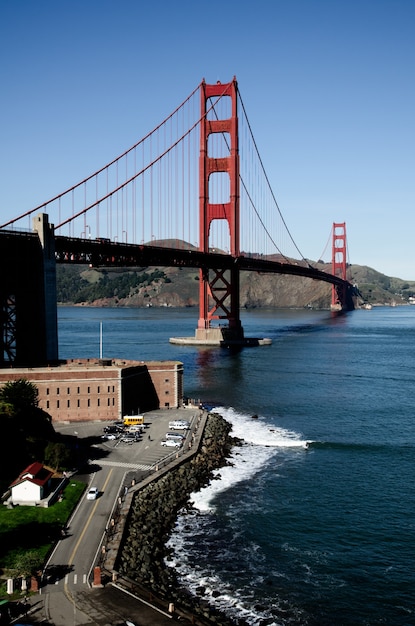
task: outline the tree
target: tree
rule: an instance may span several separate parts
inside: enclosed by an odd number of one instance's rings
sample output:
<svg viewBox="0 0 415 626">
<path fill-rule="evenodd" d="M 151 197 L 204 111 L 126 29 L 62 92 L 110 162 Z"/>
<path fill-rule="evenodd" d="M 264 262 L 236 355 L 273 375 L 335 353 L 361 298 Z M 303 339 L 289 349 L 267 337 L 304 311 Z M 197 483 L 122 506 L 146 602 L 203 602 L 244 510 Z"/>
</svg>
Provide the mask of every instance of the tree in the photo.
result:
<svg viewBox="0 0 415 626">
<path fill-rule="evenodd" d="M 38 391 L 37 386 L 23 378 L 15 381 L 8 381 L 0 390 L 0 415 L 2 430 L 2 436 L 0 440 L 0 452 L 2 460 L 1 477 L 6 478 L 2 471 L 7 471 L 7 478 L 11 478 L 13 474 L 29 462 L 43 459 L 45 448 L 48 442 L 54 440 L 56 436 L 50 416 L 38 406 Z"/>
<path fill-rule="evenodd" d="M 15 412 L 13 405 L 11 403 L 3 401 L 4 400 L 0 399 L 0 416 L 13 417 Z"/>
<path fill-rule="evenodd" d="M 44 456 L 45 463 L 51 467 L 52 467 L 56 470 L 64 468 L 70 465 L 71 456 L 70 452 L 64 443 L 54 442 L 49 442 L 45 449 Z"/>
<path fill-rule="evenodd" d="M 39 396 L 37 386 L 25 379 L 22 378 L 15 381 L 7 381 L 4 386 L 0 390 L 0 402 L 11 404 L 14 408 L 16 412 L 37 408 L 39 403 Z"/>
</svg>

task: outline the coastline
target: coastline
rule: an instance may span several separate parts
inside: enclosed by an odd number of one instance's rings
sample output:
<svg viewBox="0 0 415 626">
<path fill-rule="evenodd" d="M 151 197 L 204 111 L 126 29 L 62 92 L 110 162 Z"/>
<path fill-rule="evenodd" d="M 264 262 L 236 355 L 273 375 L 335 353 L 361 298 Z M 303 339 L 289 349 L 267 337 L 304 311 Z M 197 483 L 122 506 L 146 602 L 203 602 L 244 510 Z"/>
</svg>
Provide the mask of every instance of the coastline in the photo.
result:
<svg viewBox="0 0 415 626">
<path fill-rule="evenodd" d="M 166 544 L 180 511 L 189 507 L 190 494 L 209 484 L 213 476 L 212 472 L 228 464 L 231 449 L 240 441 L 230 436 L 231 425 L 219 415 L 209 413 L 198 453 L 190 459 L 138 491 L 134 496 L 126 523 L 125 531 L 116 562 L 117 584 L 131 588 L 137 586 L 151 594 L 173 604 L 178 612 L 183 611 L 184 615 L 196 616 L 206 624 L 221 624 L 221 626 L 235 626 L 234 621 L 208 604 L 203 598 L 194 596 L 179 583 L 174 568 L 167 566 L 165 562 L 171 553 Z M 245 622 L 238 621 L 239 626 L 243 626 Z"/>
</svg>

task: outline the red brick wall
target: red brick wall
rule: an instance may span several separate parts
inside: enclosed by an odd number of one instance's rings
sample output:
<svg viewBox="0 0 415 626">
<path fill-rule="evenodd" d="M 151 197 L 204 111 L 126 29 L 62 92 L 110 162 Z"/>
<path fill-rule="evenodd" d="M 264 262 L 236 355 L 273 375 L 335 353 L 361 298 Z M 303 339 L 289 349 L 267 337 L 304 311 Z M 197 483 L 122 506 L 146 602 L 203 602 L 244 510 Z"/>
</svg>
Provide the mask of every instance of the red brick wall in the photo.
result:
<svg viewBox="0 0 415 626">
<path fill-rule="evenodd" d="M 103 366 L 97 362 L 86 360 L 75 360 L 65 362 L 58 367 L 42 368 L 21 368 L 0 370 L 0 385 L 5 382 L 25 378 L 37 386 L 39 393 L 39 406 L 52 416 L 52 421 L 118 420 L 123 415 L 152 410 L 158 408 L 165 408 L 181 406 L 183 399 L 183 365 L 178 362 L 149 362 L 115 361 L 109 366 Z"/>
</svg>

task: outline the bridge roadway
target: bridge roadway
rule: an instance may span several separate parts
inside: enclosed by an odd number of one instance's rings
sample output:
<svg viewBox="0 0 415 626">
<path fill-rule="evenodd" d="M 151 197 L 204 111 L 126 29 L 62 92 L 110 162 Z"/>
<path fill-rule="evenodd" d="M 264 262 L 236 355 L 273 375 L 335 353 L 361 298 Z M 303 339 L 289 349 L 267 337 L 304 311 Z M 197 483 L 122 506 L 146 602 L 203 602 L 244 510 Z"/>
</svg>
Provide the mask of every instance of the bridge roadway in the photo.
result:
<svg viewBox="0 0 415 626">
<path fill-rule="evenodd" d="M 230 269 L 236 266 L 242 271 L 254 271 L 265 273 L 287 274 L 307 277 L 341 287 L 352 288 L 351 284 L 338 276 L 325 272 L 313 267 L 304 261 L 290 263 L 271 260 L 258 256 L 240 255 L 235 257 L 231 255 L 211 251 L 207 254 L 196 249 L 170 248 L 163 246 L 130 244 L 118 242 L 112 242 L 108 239 L 91 239 L 62 236 L 55 235 L 54 240 L 55 259 L 57 263 L 87 264 L 98 267 L 116 266 L 121 267 L 137 267 L 155 265 L 170 267 L 181 267 L 223 269 Z M 38 239 L 37 233 L 32 231 L 14 231 L 0 230 L 0 237 L 4 247 L 8 241 L 15 245 L 17 239 L 29 241 Z"/>
<path fill-rule="evenodd" d="M 297 262 L 289 263 L 266 259 L 259 256 L 251 257 L 243 254 L 236 256 L 212 251 L 205 253 L 195 249 L 171 248 L 152 245 L 141 245 L 112 242 L 108 240 L 94 240 L 55 236 L 55 257 L 57 263 L 84 263 L 99 267 L 111 266 L 136 267 L 153 265 L 221 269 L 230 269 L 237 266 L 240 271 L 256 271 L 264 273 L 276 273 L 303 276 L 340 286 L 346 285 L 350 287 L 350 283 L 341 278 L 315 268 L 305 262 Z"/>
<path fill-rule="evenodd" d="M 110 626 L 124 626 L 127 620 L 138 626 L 163 626 L 179 615 L 172 615 L 167 602 L 163 602 L 141 595 L 141 599 L 115 584 L 109 584 L 102 588 L 92 586 L 94 566 L 101 561 L 106 532 L 115 509 L 121 502 L 125 505 L 132 496 L 132 492 L 142 484 L 158 477 L 163 471 L 168 471 L 184 456 L 194 454 L 203 431 L 205 413 L 194 406 L 183 409 L 172 409 L 149 412 L 145 416 L 146 428 L 142 440 L 129 445 L 120 441 L 100 440 L 105 422 L 64 423 L 55 425 L 56 431 L 95 441 L 88 469 L 84 474 L 78 474 L 77 478 L 85 481 L 88 487 L 97 485 L 100 496 L 94 501 L 89 501 L 83 496 L 69 522 L 66 535 L 57 544 L 45 568 L 39 594 L 29 597 L 31 621 L 56 626 Z M 175 419 L 185 419 L 191 422 L 191 428 L 178 460 L 177 448 L 165 448 L 159 444 L 168 430 L 168 422 Z M 199 624 L 208 623 L 188 615 L 189 623 Z M 186 622 L 186 616 L 181 612 L 180 619 Z M 189 446 L 194 432 L 194 445 Z"/>
</svg>

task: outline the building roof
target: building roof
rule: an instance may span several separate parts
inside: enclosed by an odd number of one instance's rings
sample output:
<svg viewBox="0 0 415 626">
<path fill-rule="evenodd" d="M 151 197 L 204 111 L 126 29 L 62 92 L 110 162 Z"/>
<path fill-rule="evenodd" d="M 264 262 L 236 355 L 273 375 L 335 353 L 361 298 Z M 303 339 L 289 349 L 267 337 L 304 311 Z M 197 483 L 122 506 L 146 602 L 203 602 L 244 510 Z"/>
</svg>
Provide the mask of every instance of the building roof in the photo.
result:
<svg viewBox="0 0 415 626">
<path fill-rule="evenodd" d="M 182 362 L 169 360 L 163 361 L 140 361 L 128 359 L 114 358 L 103 359 L 93 358 L 81 358 L 77 359 L 70 359 L 62 360 L 55 364 L 42 367 L 31 368 L 25 367 L 15 367 L 2 370 L 1 375 L 1 380 L 12 380 L 12 374 L 22 376 L 24 375 L 32 379 L 35 373 L 45 373 L 50 377 L 54 372 L 77 371 L 83 371 L 88 370 L 95 371 L 122 370 L 134 367 L 162 366 L 169 367 L 175 365 L 183 366 Z"/>
<path fill-rule="evenodd" d="M 35 462 L 31 464 L 21 472 L 19 476 L 9 487 L 13 487 L 25 481 L 28 481 L 36 485 L 40 486 L 44 486 L 52 476 L 53 472 L 47 469 L 41 462 Z"/>
</svg>

